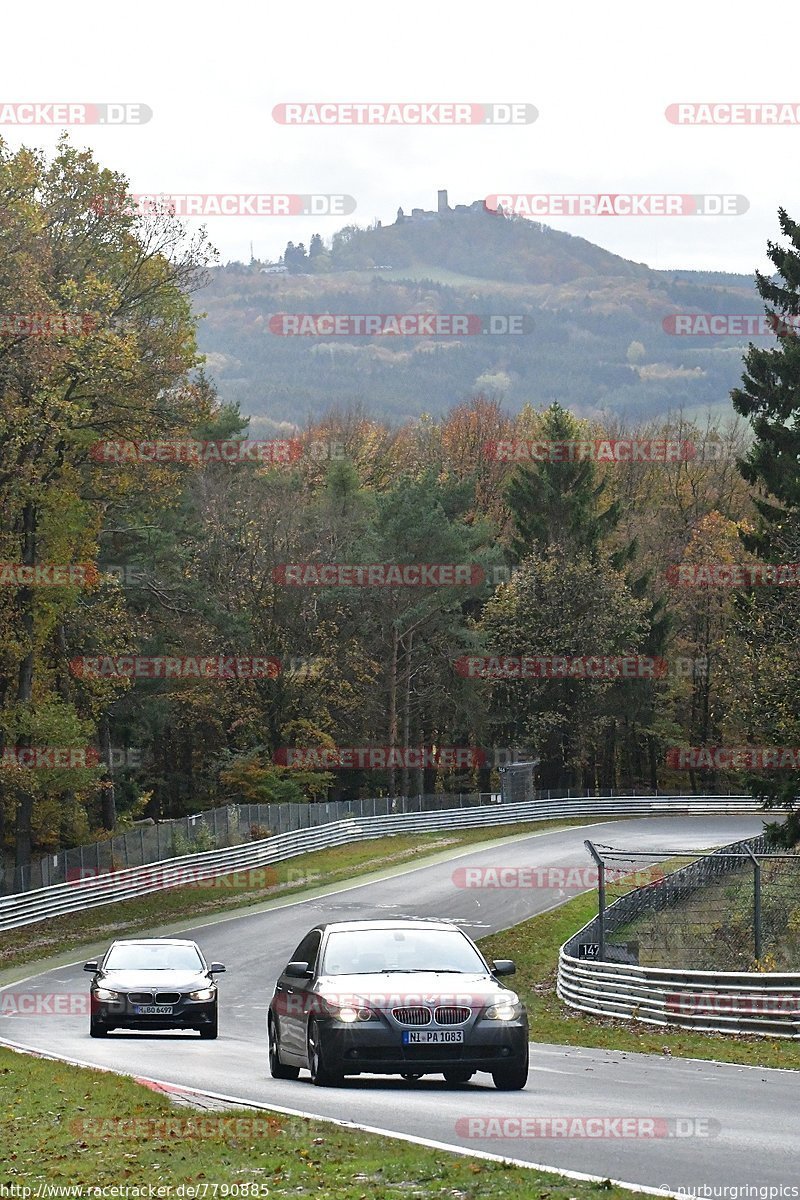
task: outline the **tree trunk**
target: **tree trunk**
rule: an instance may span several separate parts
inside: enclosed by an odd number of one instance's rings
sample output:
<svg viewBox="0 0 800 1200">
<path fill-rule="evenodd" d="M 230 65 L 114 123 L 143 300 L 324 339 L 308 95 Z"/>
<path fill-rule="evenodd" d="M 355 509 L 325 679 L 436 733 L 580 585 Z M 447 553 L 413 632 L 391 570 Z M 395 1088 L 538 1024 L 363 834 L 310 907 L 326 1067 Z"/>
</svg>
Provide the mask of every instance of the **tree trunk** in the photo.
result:
<svg viewBox="0 0 800 1200">
<path fill-rule="evenodd" d="M 34 665 L 34 635 L 33 592 L 30 586 L 21 586 L 17 593 L 17 604 L 20 611 L 20 624 L 23 642 L 27 650 L 20 663 L 16 695 L 16 701 L 20 706 L 29 705 L 32 697 Z M 33 792 L 22 781 L 16 788 L 17 796 L 15 819 L 15 865 L 18 870 L 30 865 L 32 853 L 32 838 Z M 25 566 L 34 566 L 36 556 L 36 512 L 32 503 L 27 503 L 22 514 L 21 560 Z M 28 734 L 17 739 L 17 745 L 24 748 L 31 746 L 31 739 Z"/>
<path fill-rule="evenodd" d="M 388 739 L 388 744 L 390 748 L 396 747 L 398 738 L 398 718 L 397 701 L 398 679 L 398 650 L 399 638 L 397 628 L 393 625 L 392 634 L 392 651 L 390 663 L 389 694 Z M 396 781 L 396 771 L 393 761 L 389 771 L 389 794 L 394 797 Z"/>
<path fill-rule="evenodd" d="M 408 645 L 405 652 L 404 690 L 404 733 L 403 737 L 404 753 L 404 759 L 402 771 L 402 794 L 407 797 L 409 793 L 409 777 L 408 756 L 410 736 L 410 704 L 411 682 L 411 671 L 413 636 L 413 630 L 408 636 Z"/>
<path fill-rule="evenodd" d="M 103 783 L 101 793 L 102 826 L 107 830 L 113 831 L 116 826 L 115 788 L 113 776 L 113 767 L 109 721 L 107 714 L 103 714 L 100 724 L 100 757 L 106 764 L 107 778 Z"/>
</svg>

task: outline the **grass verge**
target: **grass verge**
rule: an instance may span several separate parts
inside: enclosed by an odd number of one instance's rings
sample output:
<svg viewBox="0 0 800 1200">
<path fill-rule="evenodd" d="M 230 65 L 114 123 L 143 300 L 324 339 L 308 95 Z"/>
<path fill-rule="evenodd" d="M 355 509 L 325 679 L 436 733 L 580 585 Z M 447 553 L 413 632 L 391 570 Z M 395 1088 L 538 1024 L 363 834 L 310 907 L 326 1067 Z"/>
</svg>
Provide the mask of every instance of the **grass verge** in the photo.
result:
<svg viewBox="0 0 800 1200">
<path fill-rule="evenodd" d="M 470 1158 L 329 1124 L 260 1111 L 198 1112 L 175 1108 L 169 1100 L 124 1077 L 20 1055 L 0 1047 L 0 1131 L 3 1149 L 3 1181 L 33 1188 L 41 1184 L 128 1188 L 128 1197 L 147 1196 L 151 1184 L 159 1197 L 201 1197 L 321 1196 L 335 1200 L 454 1197 L 458 1200 L 526 1200 L 543 1196 L 551 1200 L 624 1200 L 643 1195 L 609 1185 L 573 1180 L 535 1170 Z M 181 1193 L 166 1191 L 184 1185 Z"/>
<path fill-rule="evenodd" d="M 674 1026 L 650 1026 L 646 1024 L 580 1014 L 564 1005 L 555 994 L 558 954 L 561 945 L 596 914 L 596 895 L 592 893 L 577 897 L 553 911 L 533 918 L 510 929 L 481 939 L 479 945 L 487 958 L 514 958 L 518 972 L 511 983 L 529 1008 L 532 1040 L 539 1042 L 721 1061 L 766 1067 L 800 1069 L 800 1043 L 786 1040 L 734 1034 L 704 1034 Z"/>
<path fill-rule="evenodd" d="M 194 883 L 0 932 L 0 971 L 38 961 L 89 945 L 180 924 L 185 928 L 189 920 L 255 906 L 314 889 L 319 889 L 377 871 L 394 868 L 412 860 L 423 862 L 427 857 L 492 840 L 597 823 L 597 816 L 560 821 L 544 821 L 424 834 L 398 835 L 372 839 L 314 852 L 252 872 L 241 872 L 203 884 Z M 602 821 L 626 818 L 601 817 Z"/>
</svg>

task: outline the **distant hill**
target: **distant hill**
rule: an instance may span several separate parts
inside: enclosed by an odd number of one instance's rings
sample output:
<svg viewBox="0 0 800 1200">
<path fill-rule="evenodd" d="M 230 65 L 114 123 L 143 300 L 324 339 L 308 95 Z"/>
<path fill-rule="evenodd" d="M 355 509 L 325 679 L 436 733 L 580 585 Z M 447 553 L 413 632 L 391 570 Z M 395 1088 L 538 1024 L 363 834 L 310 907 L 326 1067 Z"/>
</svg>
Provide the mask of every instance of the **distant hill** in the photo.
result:
<svg viewBox="0 0 800 1200">
<path fill-rule="evenodd" d="M 655 417 L 680 407 L 696 411 L 727 403 L 729 390 L 739 382 L 746 338 L 673 336 L 664 330 L 663 319 L 675 313 L 763 313 L 751 277 L 717 272 L 657 271 L 609 252 L 585 240 L 521 218 L 510 219 L 473 209 L 365 229 L 344 227 L 310 259 L 300 256 L 299 273 L 264 273 L 264 265 L 233 263 L 214 271 L 209 286 L 196 296 L 197 308 L 208 313 L 200 328 L 200 344 L 223 399 L 238 401 L 255 431 L 303 421 L 337 404 L 361 401 L 372 414 L 399 421 L 427 412 L 435 416 L 477 391 L 501 396 L 512 412 L 527 402 L 546 405 L 555 399 L 583 415 L 620 414 L 632 419 Z M 406 313 L 521 314 L 534 328 L 524 335 L 439 337 L 275 336 L 269 320 L 274 313 L 393 314 Z"/>
</svg>

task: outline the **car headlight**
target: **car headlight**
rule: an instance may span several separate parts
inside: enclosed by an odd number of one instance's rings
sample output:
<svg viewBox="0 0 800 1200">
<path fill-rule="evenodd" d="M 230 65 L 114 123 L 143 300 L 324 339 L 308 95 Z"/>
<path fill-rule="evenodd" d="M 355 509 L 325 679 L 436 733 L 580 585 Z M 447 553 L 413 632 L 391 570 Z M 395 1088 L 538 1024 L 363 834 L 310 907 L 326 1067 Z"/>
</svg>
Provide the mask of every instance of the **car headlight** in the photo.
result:
<svg viewBox="0 0 800 1200">
<path fill-rule="evenodd" d="M 365 1006 L 359 1006 L 348 1004 L 340 1005 L 332 1001 L 323 999 L 324 1009 L 326 1014 L 344 1023 L 351 1024 L 358 1022 L 366 1022 L 379 1020 L 377 1016 L 372 1010 Z"/>
<path fill-rule="evenodd" d="M 215 993 L 215 989 L 212 987 L 208 987 L 194 992 L 188 993 L 188 999 L 192 1000 L 203 1001 L 213 1000 Z"/>
<path fill-rule="evenodd" d="M 484 1018 L 489 1020 L 510 1021 L 517 1019 L 522 1014 L 522 1005 L 516 993 L 508 993 L 484 1011 Z"/>
<path fill-rule="evenodd" d="M 95 991 L 96 998 L 101 1001 L 114 1001 L 119 999 L 119 993 L 113 990 L 107 989 L 99 986 Z"/>
</svg>

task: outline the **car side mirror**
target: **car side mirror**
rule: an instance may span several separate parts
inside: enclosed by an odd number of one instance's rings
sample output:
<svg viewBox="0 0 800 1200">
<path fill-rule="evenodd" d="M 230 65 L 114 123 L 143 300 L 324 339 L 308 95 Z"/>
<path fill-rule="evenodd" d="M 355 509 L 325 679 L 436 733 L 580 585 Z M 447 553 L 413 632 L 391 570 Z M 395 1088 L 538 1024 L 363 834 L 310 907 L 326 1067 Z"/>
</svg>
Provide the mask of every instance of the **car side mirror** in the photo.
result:
<svg viewBox="0 0 800 1200">
<path fill-rule="evenodd" d="M 516 967 L 513 960 L 494 960 L 492 964 L 492 970 L 494 975 L 499 976 L 508 976 L 516 973 Z"/>
<path fill-rule="evenodd" d="M 226 972 L 226 965 L 216 962 L 211 962 L 209 969 L 209 974 L 223 973 Z"/>
<path fill-rule="evenodd" d="M 99 969 L 99 965 L 97 961 L 89 961 L 84 964 L 83 970 L 88 972 L 97 973 Z"/>
<path fill-rule="evenodd" d="M 284 971 L 285 975 L 290 978 L 311 978 L 313 973 L 310 968 L 308 962 L 304 961 L 293 961 L 288 963 Z"/>
</svg>

